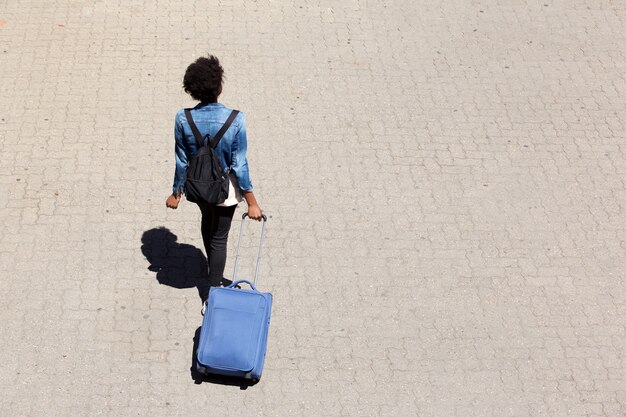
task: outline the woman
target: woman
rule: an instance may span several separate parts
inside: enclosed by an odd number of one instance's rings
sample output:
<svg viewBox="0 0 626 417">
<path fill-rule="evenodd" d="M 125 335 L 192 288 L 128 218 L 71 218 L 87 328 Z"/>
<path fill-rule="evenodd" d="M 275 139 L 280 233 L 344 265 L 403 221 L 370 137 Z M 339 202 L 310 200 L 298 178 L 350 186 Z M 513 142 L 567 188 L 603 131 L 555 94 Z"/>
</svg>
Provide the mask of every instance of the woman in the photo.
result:
<svg viewBox="0 0 626 417">
<path fill-rule="evenodd" d="M 198 203 L 202 216 L 201 231 L 208 262 L 209 286 L 219 286 L 223 279 L 227 250 L 227 241 L 233 216 L 238 203 L 244 198 L 248 206 L 248 217 L 261 221 L 262 212 L 253 193 L 252 184 L 250 180 L 246 155 L 247 146 L 246 129 L 244 114 L 240 112 L 215 147 L 215 151 L 229 179 L 229 194 L 224 203 L 217 205 Z M 216 57 L 210 55 L 198 59 L 187 68 L 183 82 L 184 90 L 200 103 L 191 110 L 192 119 L 203 136 L 208 134 L 213 138 L 221 128 L 233 110 L 216 101 L 222 91 L 223 69 Z M 166 199 L 166 207 L 177 209 L 184 191 L 187 167 L 199 148 L 183 109 L 179 109 L 175 119 L 175 151 L 176 167 L 172 194 Z"/>
</svg>

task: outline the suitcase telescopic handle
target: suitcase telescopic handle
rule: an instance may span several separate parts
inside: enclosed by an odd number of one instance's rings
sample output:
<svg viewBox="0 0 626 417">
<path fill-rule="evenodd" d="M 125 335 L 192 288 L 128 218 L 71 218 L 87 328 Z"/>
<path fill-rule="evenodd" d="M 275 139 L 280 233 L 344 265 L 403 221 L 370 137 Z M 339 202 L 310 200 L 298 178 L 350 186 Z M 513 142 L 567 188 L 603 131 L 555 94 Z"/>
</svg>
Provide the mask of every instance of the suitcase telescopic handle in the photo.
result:
<svg viewBox="0 0 626 417">
<path fill-rule="evenodd" d="M 242 216 L 242 220 L 248 217 L 248 213 L 243 213 Z M 263 215 L 261 216 L 263 220 L 263 221 L 267 221 L 267 218 L 265 214 L 261 214 Z"/>
<path fill-rule="evenodd" d="M 253 284 L 256 285 L 256 284 L 260 269 L 260 263 L 262 252 L 262 248 L 264 237 L 264 231 L 265 225 L 267 218 L 263 213 L 262 215 L 261 235 L 260 237 L 259 248 L 257 257 L 255 274 Z M 242 238 L 244 221 L 248 217 L 248 213 L 243 213 L 242 218 L 238 239 L 236 255 L 234 269 L 233 277 L 233 281 L 236 281 L 237 274 L 240 254 L 240 247 Z"/>
</svg>

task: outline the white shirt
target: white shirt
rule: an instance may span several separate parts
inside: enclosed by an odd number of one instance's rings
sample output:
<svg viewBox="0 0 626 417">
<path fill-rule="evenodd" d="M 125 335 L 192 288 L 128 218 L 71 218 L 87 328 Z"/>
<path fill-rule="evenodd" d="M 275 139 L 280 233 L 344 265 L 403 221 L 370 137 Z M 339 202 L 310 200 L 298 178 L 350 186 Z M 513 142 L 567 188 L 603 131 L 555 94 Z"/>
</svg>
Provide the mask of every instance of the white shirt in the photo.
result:
<svg viewBox="0 0 626 417">
<path fill-rule="evenodd" d="M 233 206 L 241 202 L 242 198 L 236 177 L 233 171 L 231 170 L 228 175 L 229 183 L 229 193 L 227 199 L 222 203 L 217 206 L 226 207 Z"/>
</svg>

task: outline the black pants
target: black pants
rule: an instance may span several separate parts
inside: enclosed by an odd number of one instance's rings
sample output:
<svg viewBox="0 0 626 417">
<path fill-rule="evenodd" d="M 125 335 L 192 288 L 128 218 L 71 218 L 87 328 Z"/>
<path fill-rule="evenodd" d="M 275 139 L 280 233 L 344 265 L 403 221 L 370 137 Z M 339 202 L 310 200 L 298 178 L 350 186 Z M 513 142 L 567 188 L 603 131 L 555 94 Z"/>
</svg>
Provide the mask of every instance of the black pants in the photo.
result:
<svg viewBox="0 0 626 417">
<path fill-rule="evenodd" d="M 233 216 L 237 206 L 223 207 L 206 204 L 198 204 L 202 213 L 201 232 L 208 262 L 209 280 L 209 286 L 219 286 L 223 279 L 223 275 L 225 267 L 227 251 L 227 242 Z"/>
</svg>

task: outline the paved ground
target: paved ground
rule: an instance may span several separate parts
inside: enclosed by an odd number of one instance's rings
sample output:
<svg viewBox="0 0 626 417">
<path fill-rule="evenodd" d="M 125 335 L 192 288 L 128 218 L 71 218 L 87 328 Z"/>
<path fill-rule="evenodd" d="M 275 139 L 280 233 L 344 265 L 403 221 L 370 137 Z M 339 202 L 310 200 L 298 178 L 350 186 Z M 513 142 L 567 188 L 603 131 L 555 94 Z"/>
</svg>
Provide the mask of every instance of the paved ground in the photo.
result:
<svg viewBox="0 0 626 417">
<path fill-rule="evenodd" d="M 619 1 L 328 1 L 296 2 L 223 0 L 218 2 L 0 0 L 0 326 L 0 413 L 4 416 L 459 416 L 622 416 L 626 414 L 626 45 L 626 12 Z M 228 381 L 201 382 L 190 370 L 195 336 L 201 320 L 197 288 L 204 277 L 197 208 L 187 203 L 174 213 L 163 206 L 173 177 L 173 116 L 180 106 L 190 104 L 180 87 L 185 65 L 208 50 L 221 57 L 228 76 L 223 101 L 247 112 L 253 182 L 269 220 L 261 287 L 274 293 L 275 303 L 265 375 L 260 383 L 244 390 Z"/>
</svg>

